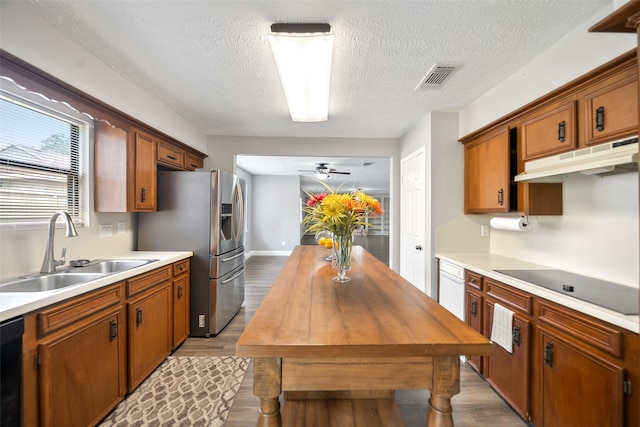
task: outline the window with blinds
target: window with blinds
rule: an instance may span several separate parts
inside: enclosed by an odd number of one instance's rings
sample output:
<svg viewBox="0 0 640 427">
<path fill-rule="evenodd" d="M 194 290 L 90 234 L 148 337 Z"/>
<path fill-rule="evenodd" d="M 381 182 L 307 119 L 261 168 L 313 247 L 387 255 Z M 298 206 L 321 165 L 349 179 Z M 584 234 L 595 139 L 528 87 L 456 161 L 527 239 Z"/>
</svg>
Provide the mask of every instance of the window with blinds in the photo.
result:
<svg viewBox="0 0 640 427">
<path fill-rule="evenodd" d="M 50 219 L 54 212 L 60 210 L 67 211 L 76 225 L 81 225 L 83 221 L 84 204 L 82 188 L 84 171 L 81 160 L 82 151 L 87 147 L 87 139 L 89 124 L 70 117 L 64 114 L 21 99 L 0 95 L 0 226 L 22 224 L 45 223 Z"/>
</svg>

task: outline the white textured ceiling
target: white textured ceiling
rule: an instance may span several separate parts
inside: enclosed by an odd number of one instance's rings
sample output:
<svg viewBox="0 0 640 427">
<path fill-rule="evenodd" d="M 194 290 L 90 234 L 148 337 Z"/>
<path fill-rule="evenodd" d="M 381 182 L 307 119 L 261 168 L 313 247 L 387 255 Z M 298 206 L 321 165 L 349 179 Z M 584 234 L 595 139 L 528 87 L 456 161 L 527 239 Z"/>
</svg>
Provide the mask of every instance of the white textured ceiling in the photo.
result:
<svg viewBox="0 0 640 427">
<path fill-rule="evenodd" d="M 611 5 L 612 0 L 532 0 L 314 1 L 228 1 L 206 0 L 167 1 L 153 0 L 107 1 L 60 1 L 32 0 L 31 7 L 64 33 L 134 83 L 169 106 L 208 135 L 233 135 L 307 137 L 401 138 L 421 117 L 431 111 L 457 111 L 510 75 L 607 5 Z M 328 121 L 319 123 L 295 123 L 291 121 L 267 37 L 270 25 L 275 22 L 325 22 L 331 25 L 335 36 Z M 414 90 L 435 62 L 457 65 L 459 69 L 440 90 L 420 91 Z"/>
</svg>

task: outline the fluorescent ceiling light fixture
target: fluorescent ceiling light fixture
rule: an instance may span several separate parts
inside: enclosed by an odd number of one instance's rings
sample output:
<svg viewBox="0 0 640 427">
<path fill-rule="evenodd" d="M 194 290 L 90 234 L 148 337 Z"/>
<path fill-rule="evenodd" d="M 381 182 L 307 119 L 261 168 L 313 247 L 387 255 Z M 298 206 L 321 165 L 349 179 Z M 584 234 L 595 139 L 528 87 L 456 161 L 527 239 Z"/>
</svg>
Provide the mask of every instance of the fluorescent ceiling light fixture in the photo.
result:
<svg viewBox="0 0 640 427">
<path fill-rule="evenodd" d="M 292 120 L 298 122 L 310 122 L 327 121 L 328 113 L 333 37 L 330 24 L 272 24 L 269 36 L 272 49 L 289 108 Z"/>
</svg>

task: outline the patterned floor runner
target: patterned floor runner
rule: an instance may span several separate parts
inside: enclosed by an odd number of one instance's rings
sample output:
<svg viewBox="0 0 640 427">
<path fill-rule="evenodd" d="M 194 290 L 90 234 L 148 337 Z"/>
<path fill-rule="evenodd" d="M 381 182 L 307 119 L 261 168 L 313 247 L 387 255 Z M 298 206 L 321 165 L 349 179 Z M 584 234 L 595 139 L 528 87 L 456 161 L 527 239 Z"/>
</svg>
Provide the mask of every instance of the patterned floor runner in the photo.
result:
<svg viewBox="0 0 640 427">
<path fill-rule="evenodd" d="M 114 426 L 118 427 L 183 426 L 222 427 L 230 410 L 249 364 L 249 359 L 230 356 L 226 357 L 169 357 L 130 395 L 113 410 L 98 427 Z"/>
</svg>

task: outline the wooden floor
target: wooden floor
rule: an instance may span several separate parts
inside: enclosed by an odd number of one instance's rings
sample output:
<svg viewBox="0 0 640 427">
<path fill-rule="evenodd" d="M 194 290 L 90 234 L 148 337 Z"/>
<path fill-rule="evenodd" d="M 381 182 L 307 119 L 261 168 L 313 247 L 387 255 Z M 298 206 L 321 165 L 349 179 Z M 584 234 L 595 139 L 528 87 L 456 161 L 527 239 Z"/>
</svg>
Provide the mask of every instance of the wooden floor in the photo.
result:
<svg viewBox="0 0 640 427">
<path fill-rule="evenodd" d="M 245 303 L 237 315 L 218 336 L 210 338 L 188 338 L 183 345 L 176 350 L 174 356 L 227 355 L 235 355 L 235 345 L 237 340 L 269 289 L 271 284 L 286 261 L 288 257 L 271 256 L 251 257 L 247 262 Z M 516 415 L 502 399 L 495 394 L 488 384 L 466 365 L 461 368 L 461 393 L 453 397 L 452 402 L 455 427 L 477 427 L 481 426 L 502 427 L 523 427 L 527 425 Z M 258 400 L 252 393 L 253 376 L 251 366 L 245 377 L 226 423 L 224 427 L 243 427 L 254 426 L 257 419 Z M 425 427 L 426 421 L 428 390 L 401 390 L 396 392 L 396 400 L 407 427 Z"/>
</svg>

